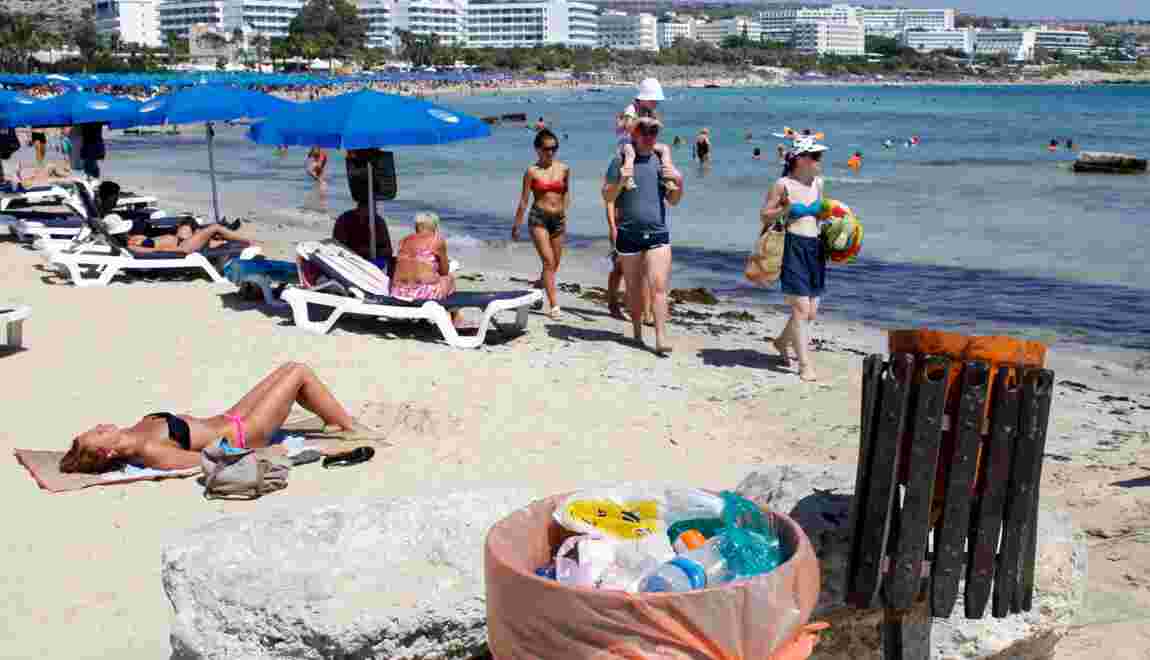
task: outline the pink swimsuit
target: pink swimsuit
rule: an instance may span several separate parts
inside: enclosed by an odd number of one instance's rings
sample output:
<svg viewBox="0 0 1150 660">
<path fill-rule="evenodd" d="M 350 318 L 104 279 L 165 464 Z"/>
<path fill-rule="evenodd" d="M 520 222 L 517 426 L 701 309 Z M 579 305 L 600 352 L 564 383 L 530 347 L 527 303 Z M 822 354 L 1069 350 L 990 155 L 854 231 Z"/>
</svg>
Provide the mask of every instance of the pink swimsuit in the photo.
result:
<svg viewBox="0 0 1150 660">
<path fill-rule="evenodd" d="M 407 300 L 440 300 L 455 292 L 454 277 L 448 276 L 440 276 L 438 282 L 418 283 L 392 283 L 390 290 L 391 296 Z M 424 248 L 416 248 L 405 254 L 401 246 L 401 254 L 405 257 L 411 258 L 419 262 L 433 266 L 438 266 L 438 258 L 435 250 Z"/>
</svg>

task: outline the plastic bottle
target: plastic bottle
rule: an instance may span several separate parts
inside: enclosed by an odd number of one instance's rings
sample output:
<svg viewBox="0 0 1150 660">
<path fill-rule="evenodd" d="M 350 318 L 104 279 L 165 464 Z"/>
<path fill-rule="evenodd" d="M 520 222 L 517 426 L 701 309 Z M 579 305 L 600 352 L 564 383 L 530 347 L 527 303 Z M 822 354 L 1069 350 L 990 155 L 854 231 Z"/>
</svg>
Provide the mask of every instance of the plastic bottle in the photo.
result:
<svg viewBox="0 0 1150 660">
<path fill-rule="evenodd" d="M 641 581 L 639 589 L 642 593 L 683 592 L 717 585 L 729 580 L 731 576 L 726 567 L 726 561 L 718 550 L 723 537 L 715 537 L 702 546 L 665 563 Z"/>
</svg>

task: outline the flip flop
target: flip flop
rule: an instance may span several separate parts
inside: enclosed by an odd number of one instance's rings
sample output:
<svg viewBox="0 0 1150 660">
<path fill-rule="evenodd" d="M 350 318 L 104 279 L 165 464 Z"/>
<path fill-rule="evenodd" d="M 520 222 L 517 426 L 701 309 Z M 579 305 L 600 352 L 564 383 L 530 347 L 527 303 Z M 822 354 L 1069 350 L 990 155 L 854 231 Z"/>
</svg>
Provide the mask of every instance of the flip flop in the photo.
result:
<svg viewBox="0 0 1150 660">
<path fill-rule="evenodd" d="M 323 468 L 346 467 L 366 462 L 371 460 L 375 454 L 375 450 L 371 447 L 365 446 L 346 452 L 330 455 L 323 459 Z"/>
</svg>

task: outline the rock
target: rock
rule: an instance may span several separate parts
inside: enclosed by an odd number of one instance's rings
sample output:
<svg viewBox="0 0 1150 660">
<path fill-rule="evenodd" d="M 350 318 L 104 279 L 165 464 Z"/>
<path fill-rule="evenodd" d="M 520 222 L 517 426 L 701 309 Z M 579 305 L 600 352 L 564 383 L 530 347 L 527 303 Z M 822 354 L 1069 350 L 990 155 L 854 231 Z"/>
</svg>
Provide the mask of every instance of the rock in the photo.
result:
<svg viewBox="0 0 1150 660">
<path fill-rule="evenodd" d="M 854 488 L 856 466 L 824 465 L 757 466 L 736 489 L 745 496 L 791 514 L 809 536 L 820 560 L 822 571 L 822 591 L 814 618 L 832 622 L 832 633 L 817 647 L 819 660 L 854 660 L 860 657 L 880 657 L 879 625 L 882 620 L 882 610 L 861 610 L 845 606 L 844 590 L 850 532 L 849 510 Z M 1087 544 L 1067 512 L 1041 508 L 1038 523 L 1038 551 L 1034 607 L 1031 611 L 1001 619 L 991 618 L 989 612 L 983 620 L 963 619 L 962 588 L 951 618 L 934 620 L 932 632 L 932 658 L 979 658 L 1045 660 L 1053 657 L 1053 648 L 1082 606 L 1086 584 Z"/>
<path fill-rule="evenodd" d="M 710 290 L 700 287 L 689 289 L 674 289 L 669 292 L 670 301 L 677 304 L 686 303 L 690 303 L 708 305 L 714 305 L 718 303 L 718 299 Z"/>
<path fill-rule="evenodd" d="M 1074 172 L 1085 173 L 1133 173 L 1146 172 L 1148 168 L 1148 160 L 1131 154 L 1102 152 L 1081 152 L 1073 166 Z"/>
<path fill-rule="evenodd" d="M 469 659 L 486 653 L 486 619 L 483 577 L 483 549 L 486 532 L 498 519 L 536 499 L 536 494 L 522 490 L 501 489 L 419 497 L 373 499 L 361 498 L 333 501 L 305 510 L 294 508 L 226 518 L 188 531 L 165 547 L 162 558 L 163 585 L 174 610 L 171 635 L 173 658 L 387 658 L 412 660 Z"/>
</svg>

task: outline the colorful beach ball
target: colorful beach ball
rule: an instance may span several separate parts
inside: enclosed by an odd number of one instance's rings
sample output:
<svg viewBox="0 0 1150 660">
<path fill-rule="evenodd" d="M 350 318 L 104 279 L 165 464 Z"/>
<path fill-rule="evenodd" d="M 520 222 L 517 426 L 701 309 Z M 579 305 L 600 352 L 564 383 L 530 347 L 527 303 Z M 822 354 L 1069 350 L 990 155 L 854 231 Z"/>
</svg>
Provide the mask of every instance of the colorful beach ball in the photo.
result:
<svg viewBox="0 0 1150 660">
<path fill-rule="evenodd" d="M 840 201 L 832 199 L 826 199 L 818 216 L 822 226 L 821 234 L 829 252 L 830 260 L 837 263 L 843 263 L 852 261 L 861 249 L 863 233 L 862 225 L 850 207 Z"/>
</svg>

